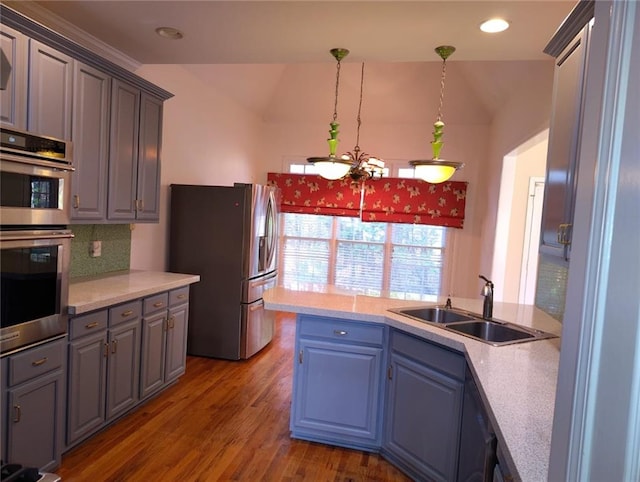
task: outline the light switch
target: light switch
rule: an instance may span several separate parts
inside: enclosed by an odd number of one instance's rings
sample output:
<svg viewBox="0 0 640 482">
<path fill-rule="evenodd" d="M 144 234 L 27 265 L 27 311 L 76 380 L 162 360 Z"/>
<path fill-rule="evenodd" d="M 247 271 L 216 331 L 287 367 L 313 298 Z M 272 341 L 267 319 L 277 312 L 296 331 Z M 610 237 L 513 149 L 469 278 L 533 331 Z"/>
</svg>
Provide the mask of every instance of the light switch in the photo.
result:
<svg viewBox="0 0 640 482">
<path fill-rule="evenodd" d="M 90 244 L 89 253 L 91 257 L 100 257 L 101 255 L 101 241 L 92 241 Z"/>
</svg>

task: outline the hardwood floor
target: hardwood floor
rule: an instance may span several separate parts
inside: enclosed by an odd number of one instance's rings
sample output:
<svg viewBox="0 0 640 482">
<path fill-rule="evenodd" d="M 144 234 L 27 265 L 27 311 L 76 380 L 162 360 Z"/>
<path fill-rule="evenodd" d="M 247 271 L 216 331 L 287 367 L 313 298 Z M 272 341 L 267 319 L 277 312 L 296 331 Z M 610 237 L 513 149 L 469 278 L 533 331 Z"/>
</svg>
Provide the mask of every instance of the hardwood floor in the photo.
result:
<svg viewBox="0 0 640 482">
<path fill-rule="evenodd" d="M 252 359 L 244 361 L 228 361 L 188 356 L 186 374 L 173 386 L 115 424 L 64 455 L 58 473 L 65 482 L 134 481 L 211 481 L 224 480 L 259 481 L 411 481 L 379 455 L 291 439 L 288 428 L 291 396 L 295 318 L 288 314 L 279 314 L 276 335 L 272 343 Z"/>
</svg>

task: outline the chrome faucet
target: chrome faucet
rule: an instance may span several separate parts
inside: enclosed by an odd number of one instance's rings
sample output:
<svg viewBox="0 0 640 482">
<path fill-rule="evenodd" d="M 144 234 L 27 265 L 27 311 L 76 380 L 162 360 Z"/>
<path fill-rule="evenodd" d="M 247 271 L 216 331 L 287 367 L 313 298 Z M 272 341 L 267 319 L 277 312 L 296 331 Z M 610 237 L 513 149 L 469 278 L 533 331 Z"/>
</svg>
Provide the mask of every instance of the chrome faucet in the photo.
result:
<svg viewBox="0 0 640 482">
<path fill-rule="evenodd" d="M 485 277 L 483 275 L 479 275 L 479 278 L 485 281 L 485 284 L 480 295 L 484 296 L 483 313 L 483 318 L 489 320 L 492 318 L 493 304 L 493 296 L 494 286 L 493 282 L 489 280 Z"/>
</svg>

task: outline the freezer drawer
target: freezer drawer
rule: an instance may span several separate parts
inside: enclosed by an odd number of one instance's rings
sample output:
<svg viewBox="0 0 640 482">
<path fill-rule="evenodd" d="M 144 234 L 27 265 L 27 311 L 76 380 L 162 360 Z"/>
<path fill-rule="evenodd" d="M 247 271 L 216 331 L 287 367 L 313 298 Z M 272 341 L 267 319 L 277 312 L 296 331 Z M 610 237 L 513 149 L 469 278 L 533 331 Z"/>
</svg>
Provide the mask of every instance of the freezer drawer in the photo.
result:
<svg viewBox="0 0 640 482">
<path fill-rule="evenodd" d="M 273 272 L 265 276 L 253 279 L 242 281 L 242 303 L 251 303 L 263 298 L 263 294 L 267 289 L 274 288 L 277 283 L 277 273 Z"/>
<path fill-rule="evenodd" d="M 261 299 L 253 303 L 242 305 L 241 342 L 240 358 L 247 359 L 265 347 L 273 338 L 275 323 L 275 312 L 264 309 L 264 301 Z"/>
</svg>

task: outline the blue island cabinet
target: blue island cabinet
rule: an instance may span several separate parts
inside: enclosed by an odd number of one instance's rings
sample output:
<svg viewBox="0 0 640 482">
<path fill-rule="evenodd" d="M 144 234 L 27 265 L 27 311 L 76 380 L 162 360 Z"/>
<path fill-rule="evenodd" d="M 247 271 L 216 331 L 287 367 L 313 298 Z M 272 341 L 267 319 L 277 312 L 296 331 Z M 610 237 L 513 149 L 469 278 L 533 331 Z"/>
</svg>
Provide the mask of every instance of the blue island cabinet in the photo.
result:
<svg viewBox="0 0 640 482">
<path fill-rule="evenodd" d="M 290 427 L 293 437 L 308 440 L 371 451 L 378 451 L 381 446 L 384 350 L 387 328 L 383 325 L 308 315 L 298 315 L 294 364 L 294 376 Z"/>
<path fill-rule="evenodd" d="M 396 330 L 392 330 L 390 344 L 391 350 L 388 377 L 383 452 L 385 457 L 416 480 L 455 481 L 457 477 L 459 445 L 460 438 L 466 361 L 464 355 Z"/>
</svg>

